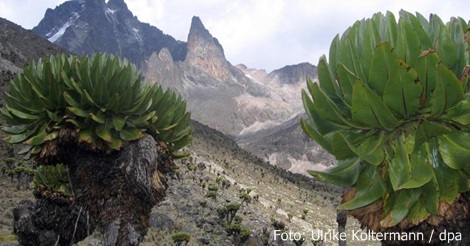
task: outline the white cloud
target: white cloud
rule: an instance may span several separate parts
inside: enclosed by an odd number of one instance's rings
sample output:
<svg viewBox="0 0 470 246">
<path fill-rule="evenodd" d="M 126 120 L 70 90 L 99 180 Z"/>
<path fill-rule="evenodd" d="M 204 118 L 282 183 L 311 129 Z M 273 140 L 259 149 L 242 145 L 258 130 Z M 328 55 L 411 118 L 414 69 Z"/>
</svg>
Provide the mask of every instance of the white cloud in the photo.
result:
<svg viewBox="0 0 470 246">
<path fill-rule="evenodd" d="M 192 16 L 199 16 L 206 27 L 220 42 L 224 48 L 227 58 L 234 64 L 243 63 L 249 66 L 271 70 L 290 64 L 300 63 L 305 61 L 316 64 L 320 55 L 328 52 L 329 44 L 335 35 L 342 32 L 357 20 L 370 17 L 378 11 L 384 12 L 389 10 L 398 17 L 398 12 L 403 9 L 413 13 L 417 11 L 427 17 L 432 13 L 438 14 L 444 21 L 448 21 L 451 16 L 460 16 L 468 20 L 470 16 L 467 0 L 423 0 L 419 1 L 401 0 L 378 0 L 374 1 L 362 0 L 350 1 L 328 0 L 317 1 L 303 0 L 196 0 L 125 0 L 129 8 L 140 20 L 151 24 L 179 40 L 186 41 Z M 53 8 L 65 0 L 23 0 L 20 6 L 16 0 L 1 0 L 0 5 L 0 16 L 8 19 L 27 28 L 34 27 L 44 15 L 46 8 Z"/>
</svg>

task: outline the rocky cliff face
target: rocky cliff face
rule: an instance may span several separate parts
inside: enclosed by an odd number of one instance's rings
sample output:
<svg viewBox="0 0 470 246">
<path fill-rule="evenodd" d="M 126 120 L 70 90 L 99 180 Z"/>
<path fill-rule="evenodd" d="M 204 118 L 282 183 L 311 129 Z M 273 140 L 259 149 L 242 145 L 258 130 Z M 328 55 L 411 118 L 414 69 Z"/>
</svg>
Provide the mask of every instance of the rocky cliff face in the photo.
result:
<svg viewBox="0 0 470 246">
<path fill-rule="evenodd" d="M 293 111 L 269 86 L 253 78 L 237 67 L 233 66 L 226 60 L 223 48 L 204 26 L 198 17 L 193 17 L 191 25 L 187 45 L 187 54 L 183 62 L 175 60 L 167 48 L 152 54 L 149 60 L 145 75 L 148 80 L 160 83 L 181 93 L 188 102 L 188 107 L 193 113 L 195 119 L 223 132 L 228 135 L 235 137 L 248 128 L 258 124 L 273 120 L 281 122 L 292 116 Z"/>
<path fill-rule="evenodd" d="M 190 65 L 204 72 L 213 76 L 216 80 L 225 81 L 229 79 L 230 71 L 231 66 L 225 57 L 223 48 L 215 37 L 214 38 L 204 26 L 199 17 L 193 17 L 191 26 L 188 37 L 187 49 L 187 53 L 185 61 Z"/>
<path fill-rule="evenodd" d="M 98 52 L 105 52 L 117 54 L 128 59 L 140 67 L 145 65 L 146 60 L 152 52 L 161 50 L 164 46 L 168 48 L 176 60 L 180 60 L 184 58 L 186 53 L 186 47 L 184 43 L 176 41 L 173 37 L 166 35 L 160 30 L 146 23 L 140 22 L 127 7 L 123 0 L 109 0 L 106 4 L 105 0 L 74 0 L 65 2 L 54 9 L 48 9 L 42 21 L 32 30 L 37 34 L 62 47 L 73 53 L 80 54 L 92 54 Z"/>
</svg>

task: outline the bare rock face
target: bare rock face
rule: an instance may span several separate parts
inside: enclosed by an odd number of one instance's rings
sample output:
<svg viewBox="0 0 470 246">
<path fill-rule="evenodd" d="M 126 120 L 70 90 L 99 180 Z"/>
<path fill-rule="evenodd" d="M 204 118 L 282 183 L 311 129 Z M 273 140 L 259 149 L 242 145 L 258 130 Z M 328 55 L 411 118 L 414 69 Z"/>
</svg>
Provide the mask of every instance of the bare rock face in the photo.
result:
<svg viewBox="0 0 470 246">
<path fill-rule="evenodd" d="M 225 81 L 229 78 L 230 72 L 230 65 L 225 57 L 223 48 L 215 37 L 214 38 L 204 26 L 199 17 L 194 16 L 192 19 L 190 30 L 188 37 L 186 62 L 191 65 L 208 74 L 210 74 L 216 79 L 220 81 Z"/>
<path fill-rule="evenodd" d="M 154 52 L 160 51 L 163 47 L 167 47 L 170 51 L 175 59 L 180 60 L 184 59 L 186 52 L 186 47 L 184 43 L 176 41 L 173 37 L 165 34 L 157 28 L 141 22 L 133 15 L 123 0 L 110 0 L 106 2 L 103 0 L 77 0 L 65 2 L 54 9 L 47 9 L 45 16 L 37 26 L 33 28 L 33 32 L 64 48 L 73 53 L 80 54 L 91 54 L 99 52 L 105 52 L 119 55 L 128 59 L 137 65 L 142 66 L 146 63 L 146 59 Z"/>
</svg>

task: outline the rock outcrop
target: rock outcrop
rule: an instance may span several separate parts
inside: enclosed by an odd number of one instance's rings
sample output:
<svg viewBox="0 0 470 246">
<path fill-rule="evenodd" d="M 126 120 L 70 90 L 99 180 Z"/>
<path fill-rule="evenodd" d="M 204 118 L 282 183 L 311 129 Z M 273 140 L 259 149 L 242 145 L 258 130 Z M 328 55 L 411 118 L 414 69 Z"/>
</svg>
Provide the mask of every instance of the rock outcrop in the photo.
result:
<svg viewBox="0 0 470 246">
<path fill-rule="evenodd" d="M 204 26 L 199 17 L 193 17 L 191 26 L 188 37 L 187 54 L 185 61 L 190 65 L 204 72 L 213 76 L 216 80 L 225 81 L 229 79 L 230 71 L 230 65 L 225 57 L 223 48 L 215 37 L 214 38 Z"/>
</svg>

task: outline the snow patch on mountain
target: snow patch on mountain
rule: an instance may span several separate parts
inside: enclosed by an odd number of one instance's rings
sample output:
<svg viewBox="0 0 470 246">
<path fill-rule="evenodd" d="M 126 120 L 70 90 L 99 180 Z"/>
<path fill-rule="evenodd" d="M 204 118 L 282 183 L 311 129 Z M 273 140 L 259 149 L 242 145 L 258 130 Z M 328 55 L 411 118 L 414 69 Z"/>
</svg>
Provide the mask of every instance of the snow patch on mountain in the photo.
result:
<svg viewBox="0 0 470 246">
<path fill-rule="evenodd" d="M 116 10 L 114 10 L 108 7 L 105 7 L 105 14 L 107 19 L 111 22 L 113 22 L 113 19 L 115 19 L 114 13 L 115 15 Z"/>
<path fill-rule="evenodd" d="M 132 28 L 132 29 L 134 32 L 134 36 L 136 40 L 140 43 L 142 42 L 142 38 L 139 34 L 139 29 L 135 28 Z"/>
<path fill-rule="evenodd" d="M 73 12 L 71 17 L 70 18 L 62 27 L 58 28 L 57 27 L 52 29 L 46 36 L 49 41 L 53 43 L 60 39 L 63 35 L 69 26 L 73 24 L 73 22 L 77 20 L 80 16 L 79 13 L 75 12 Z"/>
</svg>

